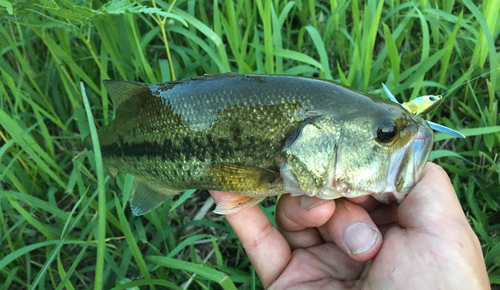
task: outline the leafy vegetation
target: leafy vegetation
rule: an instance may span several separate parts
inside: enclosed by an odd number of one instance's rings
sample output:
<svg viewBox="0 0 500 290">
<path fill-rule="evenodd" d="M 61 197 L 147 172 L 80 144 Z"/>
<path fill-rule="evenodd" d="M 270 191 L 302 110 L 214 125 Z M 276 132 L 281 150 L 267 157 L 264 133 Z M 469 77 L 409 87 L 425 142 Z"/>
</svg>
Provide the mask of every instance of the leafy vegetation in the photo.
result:
<svg viewBox="0 0 500 290">
<path fill-rule="evenodd" d="M 50 1 L 0 0 L 0 146 L 0 181 L 0 289 L 145 289 L 149 287 L 176 289 L 258 289 L 262 287 L 236 237 L 224 218 L 209 212 L 212 204 L 206 192 L 188 192 L 179 198 L 183 203 L 171 201 L 143 217 L 132 216 L 127 203 L 133 180 L 131 176 L 119 175 L 116 181 L 106 175 L 98 151 L 85 152 L 82 139 L 113 119 L 114 110 L 101 80 L 116 79 L 154 83 L 218 72 L 262 73 L 312 76 L 337 81 L 374 94 L 382 94 L 381 83 L 385 83 L 401 101 L 428 94 L 446 94 L 441 104 L 426 118 L 460 131 L 469 137 L 459 140 L 438 133 L 431 158 L 447 170 L 469 221 L 481 241 L 491 283 L 500 283 L 500 162 L 500 121 L 498 117 L 498 99 L 500 95 L 500 71 L 495 71 L 462 86 L 458 85 L 499 67 L 500 2 L 493 0 L 476 1 L 434 0 L 407 1 L 387 0 L 273 1 L 269 0 L 211 1 L 54 0 Z M 272 200 L 262 206 L 272 219 L 274 209 Z"/>
</svg>

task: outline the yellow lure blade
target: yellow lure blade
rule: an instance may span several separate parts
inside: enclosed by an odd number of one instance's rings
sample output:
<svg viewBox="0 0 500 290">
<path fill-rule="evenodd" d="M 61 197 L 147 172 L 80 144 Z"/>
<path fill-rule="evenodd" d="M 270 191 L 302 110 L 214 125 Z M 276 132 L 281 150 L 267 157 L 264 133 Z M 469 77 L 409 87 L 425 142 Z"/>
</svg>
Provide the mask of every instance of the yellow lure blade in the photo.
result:
<svg viewBox="0 0 500 290">
<path fill-rule="evenodd" d="M 417 115 L 422 115 L 428 112 L 434 108 L 439 102 L 442 98 L 443 97 L 439 96 L 428 95 L 426 96 L 422 96 L 415 99 L 411 101 L 403 103 L 402 106 L 406 109 L 412 114 Z"/>
</svg>

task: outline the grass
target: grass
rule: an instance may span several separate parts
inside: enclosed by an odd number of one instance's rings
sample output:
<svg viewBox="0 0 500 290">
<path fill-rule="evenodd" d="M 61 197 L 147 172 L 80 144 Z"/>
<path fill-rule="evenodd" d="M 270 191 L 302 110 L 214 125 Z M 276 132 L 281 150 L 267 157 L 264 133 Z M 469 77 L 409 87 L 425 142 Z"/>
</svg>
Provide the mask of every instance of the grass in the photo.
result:
<svg viewBox="0 0 500 290">
<path fill-rule="evenodd" d="M 469 137 L 460 140 L 438 133 L 431 158 L 447 170 L 470 223 L 481 242 L 491 283 L 500 285 L 500 164 L 499 160 L 500 136 L 498 101 L 500 94 L 500 71 L 495 71 L 462 86 L 458 85 L 499 67 L 500 1 L 486 0 L 479 6 L 471 0 L 419 1 L 274 1 L 268 0 L 220 1 L 164 1 L 94 0 L 12 1 L 0 0 L 0 157 L 0 243 L 0 289 L 236 289 L 258 289 L 262 288 L 234 233 L 223 217 L 210 213 L 211 203 L 206 192 L 188 193 L 182 197 L 183 203 L 171 200 L 145 217 L 133 217 L 127 203 L 132 184 L 131 176 L 121 175 L 115 180 L 106 175 L 98 151 L 85 152 L 81 140 L 112 120 L 114 111 L 101 80 L 112 78 L 153 83 L 218 72 L 257 73 L 303 75 L 335 80 L 373 94 L 382 94 L 381 83 L 385 83 L 401 101 L 428 94 L 441 94 L 450 89 L 439 106 L 425 118 L 458 130 Z M 273 218 L 273 200 L 263 203 L 266 213 Z"/>
</svg>

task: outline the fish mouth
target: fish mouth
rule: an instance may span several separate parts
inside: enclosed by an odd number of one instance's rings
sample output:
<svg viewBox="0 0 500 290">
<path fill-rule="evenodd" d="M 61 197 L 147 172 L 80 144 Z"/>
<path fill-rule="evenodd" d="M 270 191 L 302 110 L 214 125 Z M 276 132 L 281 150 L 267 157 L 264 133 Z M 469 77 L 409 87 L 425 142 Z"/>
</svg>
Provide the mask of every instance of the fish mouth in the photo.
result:
<svg viewBox="0 0 500 290">
<path fill-rule="evenodd" d="M 420 126 L 415 137 L 404 146 L 394 152 L 390 157 L 390 162 L 386 180 L 386 187 L 381 194 L 377 196 L 378 200 L 385 203 L 389 203 L 395 200 L 400 204 L 411 189 L 412 189 L 419 179 L 422 171 L 428 159 L 433 139 L 433 131 L 425 124 L 424 126 Z"/>
</svg>

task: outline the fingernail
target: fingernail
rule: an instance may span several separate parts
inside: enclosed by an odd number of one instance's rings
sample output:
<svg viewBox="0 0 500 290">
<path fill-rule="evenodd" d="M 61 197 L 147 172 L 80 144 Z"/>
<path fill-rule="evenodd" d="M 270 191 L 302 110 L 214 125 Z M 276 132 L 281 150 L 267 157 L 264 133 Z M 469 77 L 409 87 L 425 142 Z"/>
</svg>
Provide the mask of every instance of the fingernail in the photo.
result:
<svg viewBox="0 0 500 290">
<path fill-rule="evenodd" d="M 327 200 L 320 199 L 316 197 L 312 197 L 308 196 L 304 195 L 306 196 L 302 196 L 301 201 L 301 207 L 307 211 L 311 210 L 312 208 L 317 206 L 326 202 Z"/>
<path fill-rule="evenodd" d="M 365 223 L 357 223 L 348 227 L 344 234 L 344 244 L 350 254 L 354 255 L 363 253 L 370 249 L 376 242 L 378 238 L 378 231 L 371 226 Z"/>
</svg>

